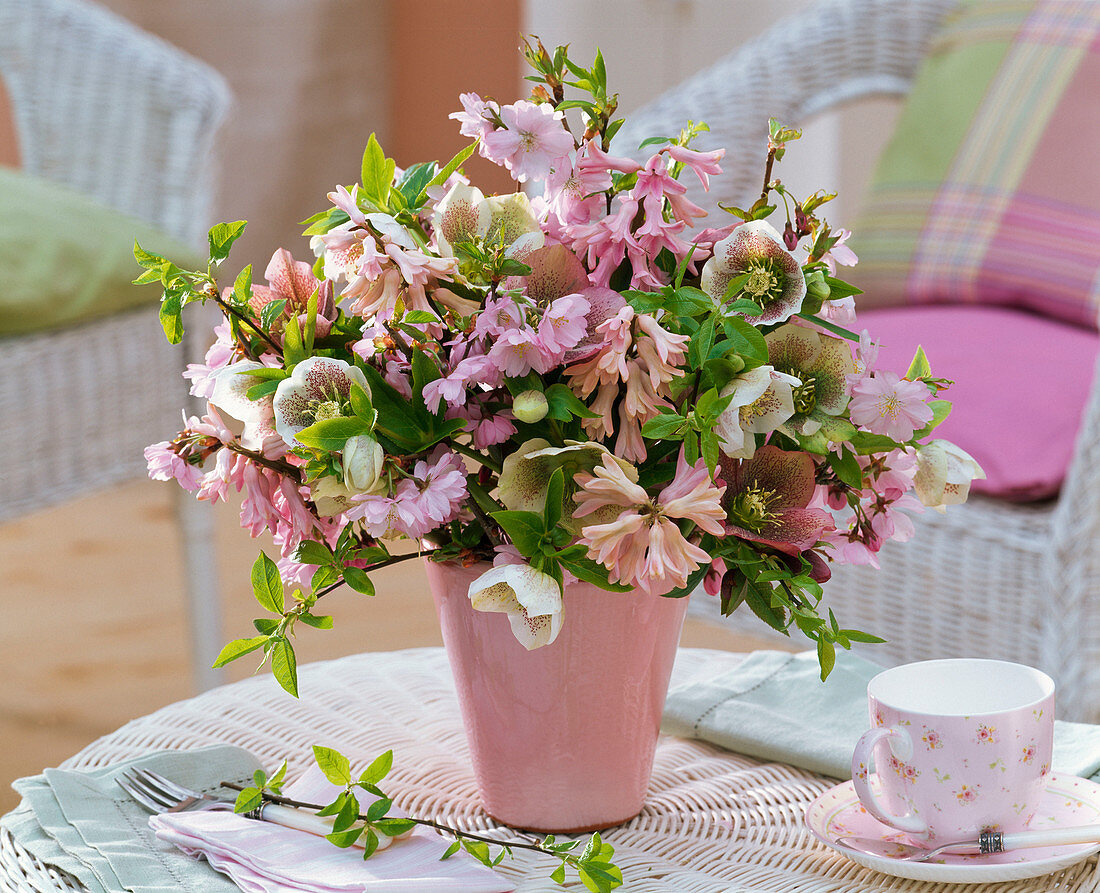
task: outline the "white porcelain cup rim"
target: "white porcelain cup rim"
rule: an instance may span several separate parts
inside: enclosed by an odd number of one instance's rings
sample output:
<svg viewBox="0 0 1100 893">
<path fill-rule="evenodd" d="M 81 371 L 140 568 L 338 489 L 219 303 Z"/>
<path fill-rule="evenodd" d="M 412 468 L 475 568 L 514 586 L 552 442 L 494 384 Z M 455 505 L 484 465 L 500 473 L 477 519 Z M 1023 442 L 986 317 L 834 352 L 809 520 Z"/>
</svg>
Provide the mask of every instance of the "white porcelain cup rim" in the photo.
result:
<svg viewBox="0 0 1100 893">
<path fill-rule="evenodd" d="M 959 716 L 980 717 L 1037 707 L 1055 694 L 1055 680 L 1039 669 L 1015 662 L 981 658 L 951 658 L 910 663 L 884 670 L 871 679 L 867 688 L 868 696 L 878 702 L 902 713 L 916 716 L 941 717 Z M 926 689 L 913 686 L 918 679 L 929 684 Z"/>
</svg>

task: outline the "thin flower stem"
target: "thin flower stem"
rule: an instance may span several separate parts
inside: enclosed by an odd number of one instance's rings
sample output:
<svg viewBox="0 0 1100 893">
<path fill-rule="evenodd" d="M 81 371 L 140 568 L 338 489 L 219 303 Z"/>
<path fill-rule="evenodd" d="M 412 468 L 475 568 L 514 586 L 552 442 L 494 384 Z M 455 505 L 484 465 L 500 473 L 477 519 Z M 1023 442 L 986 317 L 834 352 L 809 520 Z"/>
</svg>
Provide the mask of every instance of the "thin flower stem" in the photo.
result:
<svg viewBox="0 0 1100 893">
<path fill-rule="evenodd" d="M 406 816 L 405 820 L 450 834 L 457 838 L 464 838 L 494 845 L 525 849 L 558 855 L 545 847 L 541 842 L 533 843 L 518 841 L 505 841 L 460 830 L 431 820 Z M 276 804 L 314 811 L 321 811 L 325 806 L 296 800 L 262 791 L 261 796 L 263 800 Z M 233 782 L 225 781 L 220 783 L 224 787 L 239 791 L 244 790 L 244 786 Z M 369 822 L 366 816 L 360 814 L 356 817 L 361 821 Z"/>
<path fill-rule="evenodd" d="M 468 457 L 489 468 L 493 471 L 499 474 L 502 470 L 502 466 L 490 457 L 454 440 L 450 445 L 452 449 Z"/>
<path fill-rule="evenodd" d="M 231 451 L 243 456 L 260 465 L 280 473 L 291 478 L 301 484 L 300 470 L 294 466 L 281 460 L 269 459 L 258 452 L 246 448 L 235 441 L 224 445 Z"/>
<path fill-rule="evenodd" d="M 282 356 L 282 348 L 274 341 L 270 335 L 261 328 L 250 318 L 232 306 L 219 295 L 215 293 L 210 295 L 223 310 L 251 328 L 257 334 L 270 346 L 277 355 Z"/>
<path fill-rule="evenodd" d="M 776 148 L 769 148 L 766 163 L 762 190 L 760 198 L 762 202 L 766 203 L 768 194 L 770 187 L 771 176 L 776 154 Z"/>
<path fill-rule="evenodd" d="M 390 566 L 404 561 L 422 557 L 421 552 L 415 552 L 391 557 L 375 564 L 369 566 L 363 570 L 368 573 L 371 571 Z M 317 600 L 344 585 L 345 581 L 341 579 L 321 589 L 316 594 Z"/>
</svg>

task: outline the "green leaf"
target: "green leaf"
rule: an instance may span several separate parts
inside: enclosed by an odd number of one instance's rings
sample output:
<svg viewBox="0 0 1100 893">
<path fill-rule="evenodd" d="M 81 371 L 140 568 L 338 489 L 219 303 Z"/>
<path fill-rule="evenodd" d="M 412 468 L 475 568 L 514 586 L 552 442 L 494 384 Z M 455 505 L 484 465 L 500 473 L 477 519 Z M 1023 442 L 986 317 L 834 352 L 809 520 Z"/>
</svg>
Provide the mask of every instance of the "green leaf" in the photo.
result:
<svg viewBox="0 0 1100 893">
<path fill-rule="evenodd" d="M 379 845 L 379 840 L 376 833 L 372 829 L 367 829 L 366 833 L 363 856 L 364 860 L 368 859 L 377 849 Z"/>
<path fill-rule="evenodd" d="M 271 652 L 271 659 L 272 673 L 283 689 L 295 697 L 298 698 L 298 685 L 295 654 L 291 643 L 285 638 L 278 638 L 270 641 L 274 642 Z"/>
<path fill-rule="evenodd" d="M 762 333 L 754 326 L 745 320 L 738 317 L 733 317 L 722 320 L 722 326 L 727 338 L 734 343 L 734 349 L 742 358 L 755 361 L 757 365 L 767 363 L 769 357 L 767 344 Z"/>
<path fill-rule="evenodd" d="M 267 637 L 275 633 L 282 621 L 271 618 L 257 618 L 252 621 L 257 631 L 265 637 Z"/>
<path fill-rule="evenodd" d="M 367 420 L 357 417 L 338 417 L 315 422 L 295 435 L 297 440 L 305 446 L 327 452 L 334 452 L 343 450 L 349 438 L 370 432 L 371 428 Z"/>
<path fill-rule="evenodd" d="M 853 342 L 858 343 L 860 339 L 858 335 L 846 329 L 812 314 L 807 314 L 799 313 L 795 314 L 800 318 L 811 322 L 843 338 Z"/>
<path fill-rule="evenodd" d="M 433 313 L 426 311 L 418 310 L 414 310 L 406 313 L 402 319 L 403 322 L 411 324 L 428 324 L 438 322 L 439 318 Z"/>
<path fill-rule="evenodd" d="M 579 579 L 593 584 L 603 589 L 614 592 L 632 592 L 632 587 L 610 582 L 608 578 L 608 571 L 604 566 L 584 555 L 582 546 L 582 552 L 578 554 L 569 554 L 565 557 L 569 550 L 563 550 L 555 556 L 562 566 Z"/>
<path fill-rule="evenodd" d="M 350 389 L 350 403 L 353 411 L 357 416 L 370 424 L 372 428 L 377 418 L 377 414 L 373 407 L 369 396 L 365 390 L 353 382 Z"/>
<path fill-rule="evenodd" d="M 362 594 L 373 597 L 375 594 L 375 588 L 366 571 L 360 568 L 349 566 L 344 568 L 342 572 L 344 580 L 350 588 Z"/>
<path fill-rule="evenodd" d="M 550 876 L 551 880 L 564 887 L 566 877 L 565 864 L 561 863 Z"/>
<path fill-rule="evenodd" d="M 909 380 L 915 380 L 919 378 L 931 377 L 932 373 L 931 367 L 922 346 L 918 345 L 915 354 L 907 371 L 904 377 Z"/>
<path fill-rule="evenodd" d="M 334 624 L 333 617 L 329 615 L 315 615 L 308 613 L 303 613 L 298 616 L 300 621 L 313 628 L 328 630 L 333 628 Z"/>
<path fill-rule="evenodd" d="M 236 278 L 233 289 L 233 296 L 239 303 L 247 304 L 252 295 L 252 265 L 250 264 L 242 269 Z M 261 320 L 265 319 L 264 314 L 268 313 L 270 307 L 274 304 L 279 304 L 278 309 L 271 317 L 271 322 L 265 322 L 264 327 L 269 329 L 273 321 L 281 314 L 286 302 L 284 298 L 271 302 L 262 309 Z"/>
<path fill-rule="evenodd" d="M 561 382 L 552 385 L 544 391 L 548 402 L 548 417 L 560 421 L 570 421 L 572 417 L 585 418 L 597 418 L 598 414 L 594 412 L 578 398 L 570 388 Z"/>
<path fill-rule="evenodd" d="M 830 453 L 828 460 L 830 466 L 842 482 L 853 489 L 861 489 L 863 479 L 863 471 L 855 455 L 845 448 L 840 454 Z"/>
<path fill-rule="evenodd" d="M 333 823 L 333 832 L 339 832 L 346 831 L 354 825 L 358 819 L 359 811 L 359 804 L 357 799 L 352 792 L 348 792 L 343 804 L 336 816 Z"/>
<path fill-rule="evenodd" d="M 280 381 L 291 376 L 284 368 L 278 367 L 264 367 L 258 369 L 250 370 L 239 373 L 254 378 L 265 380 L 271 380 Z"/>
<path fill-rule="evenodd" d="M 767 625 L 780 632 L 786 632 L 787 626 L 782 616 L 771 606 L 770 601 L 761 594 L 760 588 L 770 591 L 767 587 L 759 587 L 750 581 L 745 590 L 745 601 L 756 616 L 763 620 Z"/>
<path fill-rule="evenodd" d="M 354 845 L 361 835 L 364 830 L 360 827 L 338 832 L 334 831 L 326 835 L 326 839 L 338 847 L 346 849 Z M 375 836 L 375 848 L 377 848 L 377 839 Z"/>
<path fill-rule="evenodd" d="M 295 561 L 303 564 L 320 565 L 332 564 L 334 560 L 333 553 L 325 544 L 307 540 L 300 543 L 294 555 Z"/>
<path fill-rule="evenodd" d="M 423 393 L 424 387 L 431 382 L 443 377 L 436 364 L 425 351 L 419 350 L 414 352 L 411 365 L 412 369 L 412 385 L 414 400 L 420 406 L 424 406 Z M 444 411 L 441 404 L 439 415 Z"/>
<path fill-rule="evenodd" d="M 404 198 L 409 208 L 417 209 L 421 203 L 418 198 L 431 181 L 434 175 L 436 166 L 434 162 L 421 162 L 406 169 L 397 186 L 398 190 Z"/>
<path fill-rule="evenodd" d="M 562 515 L 562 503 L 564 492 L 564 471 L 559 467 L 554 470 L 548 482 L 544 513 L 545 530 L 552 531 L 557 527 Z"/>
<path fill-rule="evenodd" d="M 823 637 L 817 640 L 817 651 L 820 669 L 820 678 L 824 682 L 835 666 L 835 646 L 832 641 L 828 641 Z"/>
<path fill-rule="evenodd" d="M 663 596 L 669 598 L 680 598 L 690 596 L 702 581 L 710 567 L 709 563 L 700 566 L 690 574 L 686 583 L 683 587 L 671 591 Z"/>
<path fill-rule="evenodd" d="M 642 436 L 652 440 L 664 440 L 670 438 L 679 439 L 682 435 L 687 424 L 684 418 L 674 413 L 662 413 L 648 420 L 642 427 Z"/>
<path fill-rule="evenodd" d="M 440 858 L 440 861 L 444 861 L 448 859 L 461 849 L 461 842 L 457 839 L 448 847 Z"/>
<path fill-rule="evenodd" d="M 928 404 L 933 409 L 933 418 L 931 422 L 923 428 L 914 433 L 912 440 L 920 440 L 926 437 L 947 418 L 951 411 L 952 405 L 951 401 L 941 400 L 930 400 Z"/>
<path fill-rule="evenodd" d="M 427 188 L 443 184 L 473 153 L 478 146 L 477 140 L 457 153 L 436 175 L 417 197 L 413 205 L 421 205 L 427 199 Z"/>
<path fill-rule="evenodd" d="M 887 640 L 872 634 L 853 629 L 843 629 L 839 631 L 850 641 L 871 644 L 878 644 L 885 643 Z"/>
<path fill-rule="evenodd" d="M 251 569 L 251 579 L 254 595 L 259 604 L 271 613 L 280 614 L 284 613 L 284 595 L 282 583 L 277 565 L 262 551 Z"/>
<path fill-rule="evenodd" d="M 346 801 L 349 791 L 341 791 L 335 799 L 335 800 L 316 812 L 316 814 L 323 817 L 332 816 L 338 814 Z"/>
<path fill-rule="evenodd" d="M 361 182 L 365 197 L 382 211 L 388 206 L 388 198 L 395 168 L 393 160 L 387 159 L 374 133 L 371 133 L 364 151 L 361 168 Z"/>
<path fill-rule="evenodd" d="M 708 429 L 700 434 L 702 456 L 711 475 L 714 475 L 716 469 L 719 461 L 719 439 L 716 431 L 712 429 Z"/>
<path fill-rule="evenodd" d="M 256 401 L 261 399 L 276 392 L 279 386 L 280 382 L 276 380 L 270 379 L 247 388 L 246 395 L 249 400 Z"/>
<path fill-rule="evenodd" d="M 397 837 L 415 828 L 417 823 L 411 820 L 395 818 L 386 818 L 374 821 L 374 826 L 380 831 L 392 837 Z"/>
<path fill-rule="evenodd" d="M 256 787 L 247 787 L 239 792 L 234 805 L 234 812 L 239 814 L 249 812 L 259 807 L 263 804 L 263 798 L 261 790 Z"/>
<path fill-rule="evenodd" d="M 366 816 L 368 821 L 372 823 L 384 818 L 389 809 L 393 806 L 391 798 L 382 798 L 373 802 L 368 809 Z"/>
<path fill-rule="evenodd" d="M 283 339 L 283 354 L 285 365 L 291 367 L 304 360 L 308 355 L 304 349 L 302 335 L 297 316 L 292 314 L 284 326 Z"/>
<path fill-rule="evenodd" d="M 209 230 L 208 237 L 210 259 L 216 263 L 220 262 L 228 256 L 231 246 L 240 236 L 247 225 L 247 221 L 241 220 L 230 223 L 223 222 L 217 224 Z"/>
<path fill-rule="evenodd" d="M 237 659 L 262 647 L 268 640 L 268 635 L 261 635 L 250 638 L 243 638 L 234 640 L 225 645 L 212 665 L 213 668 L 219 668 Z"/>
<path fill-rule="evenodd" d="M 360 775 L 357 783 L 363 785 L 375 785 L 382 781 L 389 773 L 393 764 L 393 752 L 391 748 L 377 757 Z"/>
<path fill-rule="evenodd" d="M 181 342 L 184 331 L 181 316 L 181 297 L 177 294 L 166 295 L 160 306 L 159 315 L 160 322 L 167 339 L 172 344 L 177 344 Z"/>
<path fill-rule="evenodd" d="M 147 251 L 141 247 L 135 239 L 133 253 L 136 261 L 141 267 L 151 270 L 158 270 L 168 261 L 164 257 Z"/>
<path fill-rule="evenodd" d="M 714 341 L 715 331 L 715 320 L 712 315 L 703 323 L 692 337 L 689 343 L 688 355 L 690 362 L 690 368 L 699 368 L 709 355 Z"/>
<path fill-rule="evenodd" d="M 830 300 L 841 299 L 845 297 L 862 294 L 863 290 L 856 287 L 845 281 L 826 275 L 824 279 L 825 284 L 829 286 L 830 292 Z"/>
<path fill-rule="evenodd" d="M 546 530 L 541 516 L 533 512 L 504 510 L 493 512 L 491 516 L 505 531 L 522 554 L 529 558 L 541 553 L 541 546 Z"/>
<path fill-rule="evenodd" d="M 330 782 L 336 785 L 344 787 L 348 786 L 352 781 L 349 758 L 335 749 L 314 744 L 312 748 L 316 763 Z"/>
</svg>

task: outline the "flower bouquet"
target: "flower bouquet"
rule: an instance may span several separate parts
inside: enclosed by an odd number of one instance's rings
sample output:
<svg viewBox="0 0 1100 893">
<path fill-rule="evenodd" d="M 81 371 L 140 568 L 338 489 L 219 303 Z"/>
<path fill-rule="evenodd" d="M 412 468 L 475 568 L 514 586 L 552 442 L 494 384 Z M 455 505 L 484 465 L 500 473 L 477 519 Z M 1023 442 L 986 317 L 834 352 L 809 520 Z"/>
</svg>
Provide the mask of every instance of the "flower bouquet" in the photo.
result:
<svg viewBox="0 0 1100 893">
<path fill-rule="evenodd" d="M 772 172 L 798 131 L 772 121 L 759 200 L 705 229 L 682 180 L 719 174 L 724 150 L 694 149 L 707 127 L 690 121 L 679 134 L 621 147 L 602 55 L 587 69 L 537 43 L 524 48 L 536 84 L 530 97 L 505 105 L 465 93 L 453 118 L 471 143 L 447 164 L 419 163 L 400 171 L 371 135 L 358 183 L 329 192 L 330 205 L 306 221 L 313 264 L 276 250 L 259 285 L 250 266 L 224 289 L 215 275 L 245 223 L 222 223 L 210 230 L 208 268 L 191 272 L 137 247 L 143 282 L 163 285 L 161 320 L 170 342 L 182 339 L 181 308 L 192 302 L 216 302 L 225 314 L 204 364 L 188 366 L 192 394 L 207 400 L 207 411 L 172 439 L 146 449 L 151 476 L 176 481 L 211 503 L 242 493 L 241 523 L 255 536 L 270 531 L 281 553 L 276 560 L 261 553 L 251 573 L 257 600 L 271 615 L 256 621 L 257 635 L 229 642 L 217 665 L 260 650 L 283 688 L 298 694 L 292 636 L 298 626 L 330 627 L 317 602 L 340 586 L 373 595 L 372 570 L 420 555 L 460 584 L 462 610 L 507 617 L 504 635 L 522 653 L 552 652 L 564 631 L 585 626 L 585 609 L 566 607 L 570 587 L 629 606 L 635 599 L 674 605 L 672 650 L 687 596 L 718 598 L 726 615 L 743 606 L 776 630 L 797 629 L 816 644 L 824 679 L 840 646 L 882 640 L 842 625 L 820 606 L 831 561 L 872 562 L 883 541 L 912 534 L 908 510 L 960 502 L 980 470 L 968 455 L 931 435 L 950 409 L 922 351 L 904 374 L 877 368 L 874 341 L 855 332 L 854 288 L 835 273 L 857 258 L 819 213 L 832 194 L 795 198 Z M 518 191 L 487 197 L 461 173 L 474 151 L 510 171 Z M 414 541 L 416 551 L 391 552 L 394 540 Z"/>
</svg>

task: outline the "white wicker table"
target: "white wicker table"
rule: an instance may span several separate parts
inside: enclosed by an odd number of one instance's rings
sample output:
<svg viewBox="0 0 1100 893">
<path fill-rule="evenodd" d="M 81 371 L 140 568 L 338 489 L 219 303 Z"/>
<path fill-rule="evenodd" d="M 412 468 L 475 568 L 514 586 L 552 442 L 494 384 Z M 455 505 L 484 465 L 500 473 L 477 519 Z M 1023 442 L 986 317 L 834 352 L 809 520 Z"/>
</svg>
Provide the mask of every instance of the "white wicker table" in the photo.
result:
<svg viewBox="0 0 1100 893">
<path fill-rule="evenodd" d="M 152 750 L 232 743 L 249 749 L 271 768 L 287 757 L 292 778 L 310 763 L 310 745 L 320 742 L 365 760 L 392 746 L 396 764 L 386 784 L 401 809 L 483 833 L 498 827 L 479 810 L 449 669 L 442 649 L 416 649 L 385 653 L 370 653 L 301 667 L 301 701 L 286 696 L 269 678 L 259 677 L 218 688 L 136 720 L 87 747 L 62 765 L 68 768 L 100 766 Z M 1063 872 L 1029 881 L 979 886 L 944 885 L 899 880 L 862 869 L 815 842 L 803 828 L 804 808 L 834 781 L 781 764 L 763 763 L 695 741 L 664 737 L 658 748 L 650 796 L 641 814 L 629 823 L 606 833 L 632 893 L 887 893 L 1049 893 L 1053 891 L 1100 892 L 1100 870 L 1095 857 Z M 37 863 L 7 835 L 0 837 L 0 891 L 80 891 L 80 886 Z M 520 852 L 500 869 L 524 893 L 561 890 L 547 877 L 554 864 Z M 741 655 L 696 649 L 681 649 L 672 684 L 704 672 L 713 673 L 737 664 Z"/>
</svg>

